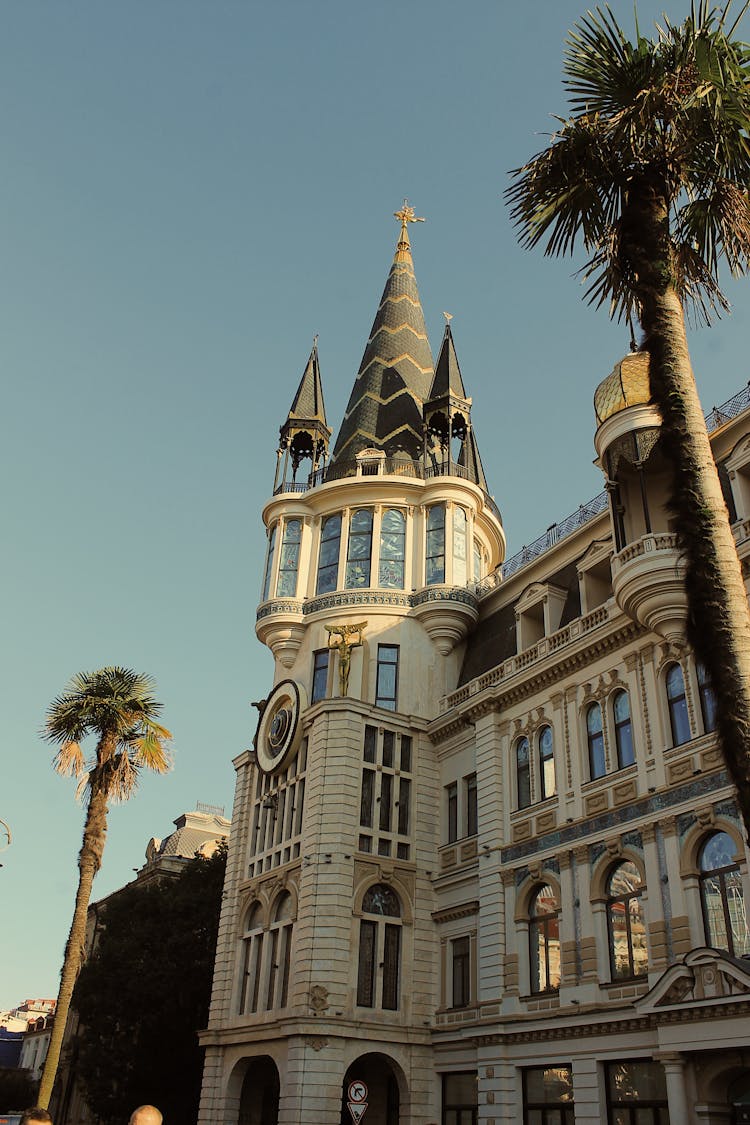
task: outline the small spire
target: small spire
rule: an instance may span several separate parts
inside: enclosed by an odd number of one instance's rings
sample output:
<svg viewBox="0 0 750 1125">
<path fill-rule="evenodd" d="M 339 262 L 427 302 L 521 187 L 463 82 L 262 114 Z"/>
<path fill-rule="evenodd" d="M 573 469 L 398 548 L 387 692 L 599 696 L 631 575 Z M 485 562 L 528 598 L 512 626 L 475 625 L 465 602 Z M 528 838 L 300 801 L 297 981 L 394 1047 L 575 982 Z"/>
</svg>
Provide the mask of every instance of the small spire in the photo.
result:
<svg viewBox="0 0 750 1125">
<path fill-rule="evenodd" d="M 401 225 L 401 229 L 396 254 L 395 261 L 401 261 L 408 257 L 410 260 L 410 244 L 408 232 L 408 223 L 413 222 L 423 222 L 426 220 L 422 217 L 416 217 L 414 208 L 410 206 L 407 198 L 404 198 L 403 206 L 400 210 L 394 213 L 394 217 L 400 221 Z"/>
</svg>

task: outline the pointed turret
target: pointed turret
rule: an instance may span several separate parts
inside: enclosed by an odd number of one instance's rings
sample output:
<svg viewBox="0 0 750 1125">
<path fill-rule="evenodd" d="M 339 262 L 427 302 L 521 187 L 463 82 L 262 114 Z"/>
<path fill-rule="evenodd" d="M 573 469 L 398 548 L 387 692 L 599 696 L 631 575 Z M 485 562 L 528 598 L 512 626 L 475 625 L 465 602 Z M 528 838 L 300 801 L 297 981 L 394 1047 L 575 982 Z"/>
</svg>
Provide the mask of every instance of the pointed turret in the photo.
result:
<svg viewBox="0 0 750 1125">
<path fill-rule="evenodd" d="M 352 460 L 364 448 L 376 448 L 391 456 L 401 453 L 415 460 L 421 457 L 423 444 L 422 429 L 422 405 L 429 392 L 433 374 L 432 357 L 415 277 L 408 233 L 408 223 L 420 221 L 405 200 L 404 207 L 394 215 L 401 221 L 401 230 L 394 258 L 334 449 L 333 461 Z"/>
<path fill-rule="evenodd" d="M 285 422 L 280 428 L 280 439 L 277 455 L 277 468 L 274 492 L 278 484 L 279 470 L 282 454 L 285 458 L 281 482 L 285 483 L 289 459 L 292 466 L 292 482 L 296 479 L 297 470 L 301 461 L 306 458 L 310 459 L 314 473 L 327 456 L 331 432 L 326 422 L 316 336 L 304 371 Z"/>
<path fill-rule="evenodd" d="M 445 312 L 447 322 L 430 392 L 424 406 L 424 423 L 427 455 L 435 461 L 453 463 L 465 471 L 463 474 L 486 490 L 486 482 L 479 453 L 470 418 L 472 399 L 466 394 L 450 325 L 451 315 Z M 450 451 L 453 442 L 458 453 Z"/>
</svg>

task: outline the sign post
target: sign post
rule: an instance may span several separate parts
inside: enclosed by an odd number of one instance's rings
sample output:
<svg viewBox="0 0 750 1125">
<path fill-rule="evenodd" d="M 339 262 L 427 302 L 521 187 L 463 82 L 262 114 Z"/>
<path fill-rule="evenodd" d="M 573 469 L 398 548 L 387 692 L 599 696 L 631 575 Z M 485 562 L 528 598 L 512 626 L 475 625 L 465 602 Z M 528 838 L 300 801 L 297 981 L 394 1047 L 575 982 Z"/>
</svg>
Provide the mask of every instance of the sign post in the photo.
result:
<svg viewBox="0 0 750 1125">
<path fill-rule="evenodd" d="M 347 1092 L 348 1098 L 347 1106 L 352 1119 L 353 1125 L 360 1125 L 368 1107 L 367 1097 L 368 1095 L 368 1089 L 365 1083 L 360 1080 L 354 1080 L 349 1084 Z"/>
</svg>

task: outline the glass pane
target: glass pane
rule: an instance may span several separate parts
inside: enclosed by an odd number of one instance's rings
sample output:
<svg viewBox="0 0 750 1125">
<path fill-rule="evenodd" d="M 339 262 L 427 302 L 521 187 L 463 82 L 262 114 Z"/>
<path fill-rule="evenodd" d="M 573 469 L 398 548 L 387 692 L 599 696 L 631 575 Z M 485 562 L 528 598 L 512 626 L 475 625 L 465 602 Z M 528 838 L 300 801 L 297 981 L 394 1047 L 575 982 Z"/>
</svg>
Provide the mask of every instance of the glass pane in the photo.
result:
<svg viewBox="0 0 750 1125">
<path fill-rule="evenodd" d="M 615 868 L 608 879 L 608 893 L 613 896 L 618 896 L 631 893 L 640 889 L 642 885 L 640 874 L 635 864 L 631 861 L 626 861 Z"/>
<path fill-rule="evenodd" d="M 602 720 L 601 709 L 598 704 L 594 704 L 587 710 L 587 732 L 592 735 L 602 732 Z"/>
<path fill-rule="evenodd" d="M 400 942 L 401 931 L 399 926 L 391 925 L 385 925 L 383 976 L 383 988 L 382 1007 L 387 1010 L 398 1010 L 398 1005 Z"/>
<path fill-rule="evenodd" d="M 382 764 L 387 767 L 393 767 L 394 761 L 394 748 L 395 736 L 393 732 L 389 731 L 384 731 L 383 739 Z"/>
<path fill-rule="evenodd" d="M 365 509 L 361 509 L 353 513 L 351 517 L 350 527 L 352 532 L 356 533 L 361 532 L 370 532 L 372 525 L 372 511 Z"/>
<path fill-rule="evenodd" d="M 329 659 L 329 652 L 316 652 L 314 659 L 314 667 L 312 693 L 311 703 L 315 703 L 326 696 Z"/>
<path fill-rule="evenodd" d="M 411 737 L 404 735 L 401 738 L 401 754 L 400 767 L 402 771 L 411 772 L 411 750 L 412 746 Z"/>
<path fill-rule="evenodd" d="M 365 727 L 364 754 L 364 761 L 370 763 L 374 763 L 376 759 L 377 729 L 369 725 Z"/>
<path fill-rule="evenodd" d="M 740 957 L 750 952 L 750 936 L 747 923 L 740 872 L 736 868 L 734 871 L 728 872 L 722 876 L 726 890 L 727 904 L 732 934 L 732 951 L 735 956 Z"/>
<path fill-rule="evenodd" d="M 394 509 L 389 509 L 382 513 L 381 525 L 383 533 L 392 533 L 396 535 L 402 535 L 404 531 L 405 521 L 404 515 L 401 511 Z"/>
<path fill-rule="evenodd" d="M 462 1072 L 460 1073 L 448 1074 L 444 1075 L 444 1100 L 446 1105 L 470 1107 L 477 1106 L 477 1076 L 475 1072 Z"/>
<path fill-rule="evenodd" d="M 392 790 L 393 774 L 382 773 L 381 778 L 380 803 L 379 826 L 381 831 L 391 831 L 392 800 Z"/>
<path fill-rule="evenodd" d="M 372 827 L 373 821 L 374 782 L 375 774 L 372 770 L 366 769 L 363 771 L 362 782 L 360 824 L 364 827 Z"/>
<path fill-rule="evenodd" d="M 735 865 L 735 854 L 736 848 L 733 840 L 727 833 L 717 832 L 710 836 L 701 849 L 699 863 L 701 872 L 711 872 Z"/>
<path fill-rule="evenodd" d="M 367 891 L 363 899 L 362 912 L 384 916 L 401 917 L 400 903 L 396 894 L 389 888 L 383 884 L 376 884 Z"/>
<path fill-rule="evenodd" d="M 393 699 L 395 696 L 396 684 L 396 669 L 394 665 L 390 664 L 380 664 L 378 668 L 378 687 L 377 692 L 378 698 L 382 698 Z"/>
<path fill-rule="evenodd" d="M 375 947 L 376 924 L 363 919 L 360 923 L 360 938 L 358 976 L 357 1005 L 373 1007 Z"/>
<path fill-rule="evenodd" d="M 409 831 L 410 814 L 410 787 L 411 783 L 409 779 L 401 777 L 399 785 L 398 832 L 401 835 L 408 835 Z"/>
</svg>

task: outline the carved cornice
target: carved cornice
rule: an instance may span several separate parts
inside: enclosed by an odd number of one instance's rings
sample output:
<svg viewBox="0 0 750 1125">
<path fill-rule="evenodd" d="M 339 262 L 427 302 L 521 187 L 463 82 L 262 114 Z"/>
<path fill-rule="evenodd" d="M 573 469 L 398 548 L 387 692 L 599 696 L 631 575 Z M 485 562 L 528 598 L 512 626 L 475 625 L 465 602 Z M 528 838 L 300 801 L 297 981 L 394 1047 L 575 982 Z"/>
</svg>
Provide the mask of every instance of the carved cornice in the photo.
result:
<svg viewBox="0 0 750 1125">
<path fill-rule="evenodd" d="M 474 901 L 433 912 L 431 915 L 433 921 L 437 923 L 442 923 L 457 920 L 466 917 L 473 916 L 479 913 L 479 901 Z"/>
</svg>

